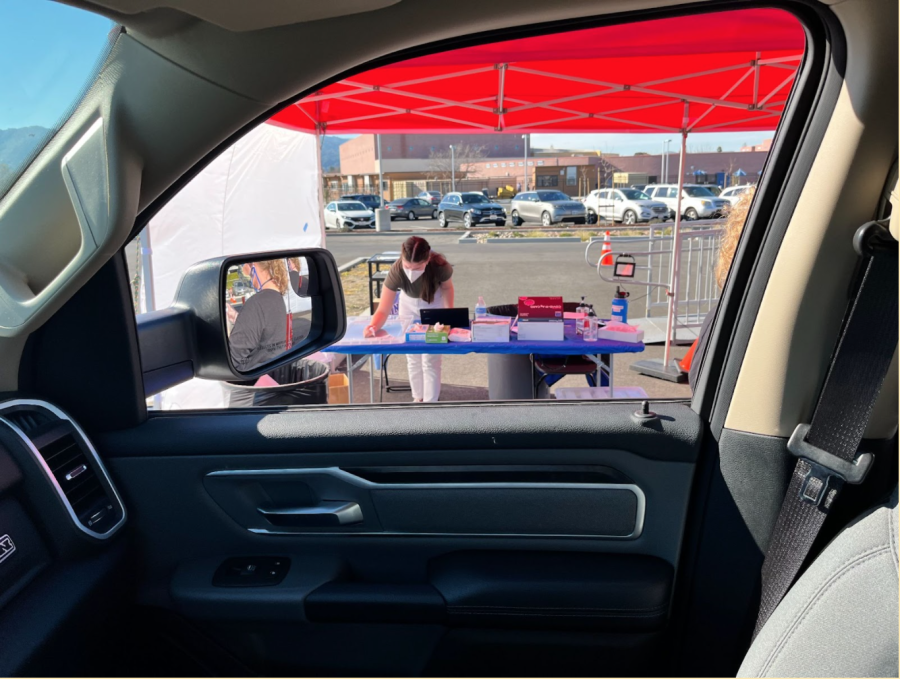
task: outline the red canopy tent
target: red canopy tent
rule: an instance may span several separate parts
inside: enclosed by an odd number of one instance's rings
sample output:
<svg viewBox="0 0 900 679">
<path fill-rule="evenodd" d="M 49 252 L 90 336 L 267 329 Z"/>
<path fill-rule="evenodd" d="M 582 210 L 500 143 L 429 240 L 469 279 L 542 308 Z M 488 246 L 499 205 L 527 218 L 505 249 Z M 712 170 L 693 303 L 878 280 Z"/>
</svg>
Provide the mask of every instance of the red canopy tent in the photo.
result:
<svg viewBox="0 0 900 679">
<path fill-rule="evenodd" d="M 281 111 L 269 122 L 318 134 L 367 133 L 681 133 L 679 188 L 683 184 L 686 137 L 691 132 L 755 131 L 776 129 L 805 52 L 805 31 L 794 15 L 779 9 L 747 9 L 638 22 L 630 24 L 586 29 L 453 50 L 377 68 L 332 84 Z M 678 249 L 681 216 L 680 191 L 674 230 L 666 347 L 663 370 L 670 366 L 670 345 L 674 324 L 680 259 Z"/>
<path fill-rule="evenodd" d="M 318 133 L 430 133 L 517 132 L 521 133 L 700 132 L 775 129 L 806 46 L 804 31 L 796 17 L 780 9 L 752 9 L 639 22 L 622 26 L 594 28 L 449 51 L 381 67 L 335 83 L 283 110 L 271 122 Z"/>
</svg>

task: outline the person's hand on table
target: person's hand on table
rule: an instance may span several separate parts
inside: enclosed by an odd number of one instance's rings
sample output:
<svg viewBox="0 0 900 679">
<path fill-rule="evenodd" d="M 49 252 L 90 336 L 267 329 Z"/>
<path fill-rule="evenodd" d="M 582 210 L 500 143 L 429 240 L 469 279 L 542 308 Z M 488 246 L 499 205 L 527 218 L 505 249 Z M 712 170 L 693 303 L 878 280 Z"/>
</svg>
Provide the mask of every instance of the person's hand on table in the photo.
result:
<svg viewBox="0 0 900 679">
<path fill-rule="evenodd" d="M 363 338 L 374 338 L 379 330 L 372 324 L 370 324 L 365 327 L 363 334 Z"/>
</svg>

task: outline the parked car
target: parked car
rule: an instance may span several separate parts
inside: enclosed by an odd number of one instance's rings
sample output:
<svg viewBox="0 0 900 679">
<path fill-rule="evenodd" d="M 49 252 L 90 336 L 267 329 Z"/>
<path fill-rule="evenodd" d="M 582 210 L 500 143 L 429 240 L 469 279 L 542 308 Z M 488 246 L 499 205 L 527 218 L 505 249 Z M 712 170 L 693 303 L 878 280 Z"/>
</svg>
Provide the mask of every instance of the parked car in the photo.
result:
<svg viewBox="0 0 900 679">
<path fill-rule="evenodd" d="M 470 192 L 462 193 L 456 192 L 445 195 L 438 207 L 438 220 L 441 227 L 445 228 L 451 221 L 462 222 L 467 229 L 484 222 L 489 222 L 499 226 L 505 226 L 507 215 L 504 207 L 489 200 L 480 192 Z"/>
<path fill-rule="evenodd" d="M 682 202 L 681 203 L 682 217 L 689 220 L 718 218 L 727 214 L 730 210 L 731 204 L 728 200 L 716 197 L 706 186 L 694 184 L 688 184 L 683 186 Z M 677 184 L 658 184 L 648 186 L 645 192 L 650 198 L 663 202 L 668 206 L 670 216 L 674 218 L 677 207 Z"/>
<path fill-rule="evenodd" d="M 526 222 L 538 222 L 545 226 L 549 226 L 555 223 L 566 223 L 585 224 L 587 220 L 587 212 L 584 204 L 559 191 L 551 190 L 522 192 L 513 198 L 510 207 L 510 213 L 513 227 Z"/>
<path fill-rule="evenodd" d="M 360 228 L 374 228 L 375 218 L 374 212 L 358 201 L 342 200 L 329 203 L 325 209 L 325 227 L 343 230 L 354 230 Z"/>
<path fill-rule="evenodd" d="M 437 218 L 438 209 L 427 199 L 415 197 L 417 198 L 403 198 L 394 200 L 387 203 L 386 207 L 389 211 L 391 220 L 400 217 L 410 220 L 415 220 L 420 217 L 429 218 Z"/>
<path fill-rule="evenodd" d="M 645 184 L 634 184 L 629 188 L 635 189 L 639 191 L 644 191 L 647 185 Z"/>
<path fill-rule="evenodd" d="M 422 191 L 416 196 L 429 201 L 431 204 L 436 206 L 440 204 L 442 198 L 442 194 L 437 191 Z"/>
<path fill-rule="evenodd" d="M 351 201 L 357 201 L 363 203 L 366 208 L 373 210 L 381 208 L 384 204 L 384 201 L 379 196 L 372 194 L 352 194 L 350 195 L 345 195 L 341 197 L 342 201 L 350 200 Z"/>
<path fill-rule="evenodd" d="M 729 187 L 723 190 L 719 197 L 726 200 L 733 206 L 737 203 L 741 196 L 746 193 L 748 189 L 752 188 L 753 184 L 747 184 L 745 185 L 741 185 Z"/>
<path fill-rule="evenodd" d="M 650 199 L 645 192 L 632 188 L 612 189 L 593 190 L 584 202 L 587 211 L 588 223 L 596 223 L 599 217 L 609 221 L 621 222 L 628 225 L 640 222 L 647 222 L 653 219 L 663 220 L 667 218 L 669 213 L 669 208 L 664 202 Z"/>
</svg>

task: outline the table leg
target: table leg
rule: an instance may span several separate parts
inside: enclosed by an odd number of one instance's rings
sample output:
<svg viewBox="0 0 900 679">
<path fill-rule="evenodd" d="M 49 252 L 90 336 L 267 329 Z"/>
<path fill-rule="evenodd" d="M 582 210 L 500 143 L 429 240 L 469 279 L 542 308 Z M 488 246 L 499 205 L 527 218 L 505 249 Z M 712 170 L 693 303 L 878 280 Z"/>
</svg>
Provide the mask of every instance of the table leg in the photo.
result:
<svg viewBox="0 0 900 679">
<path fill-rule="evenodd" d="M 346 356 L 346 361 L 348 380 L 348 394 L 349 404 L 353 405 L 354 401 L 353 374 L 353 358 L 351 353 Z"/>
<path fill-rule="evenodd" d="M 375 386 L 375 379 L 374 375 L 375 369 L 375 363 L 374 354 L 370 354 L 369 360 L 370 382 L 370 403 L 374 404 Z"/>
<path fill-rule="evenodd" d="M 609 394 L 611 399 L 614 398 L 614 373 L 613 366 L 614 354 L 607 354 L 608 377 L 609 387 Z"/>
</svg>

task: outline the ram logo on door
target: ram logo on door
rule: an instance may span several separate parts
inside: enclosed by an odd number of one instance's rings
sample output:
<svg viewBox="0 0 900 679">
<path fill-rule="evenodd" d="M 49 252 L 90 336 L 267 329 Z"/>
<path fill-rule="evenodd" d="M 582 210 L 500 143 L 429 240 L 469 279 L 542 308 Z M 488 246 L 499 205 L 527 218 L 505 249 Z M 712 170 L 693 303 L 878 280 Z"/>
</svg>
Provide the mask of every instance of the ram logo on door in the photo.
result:
<svg viewBox="0 0 900 679">
<path fill-rule="evenodd" d="M 2 562 L 14 553 L 16 549 L 15 545 L 9 535 L 0 536 L 0 562 Z"/>
</svg>

